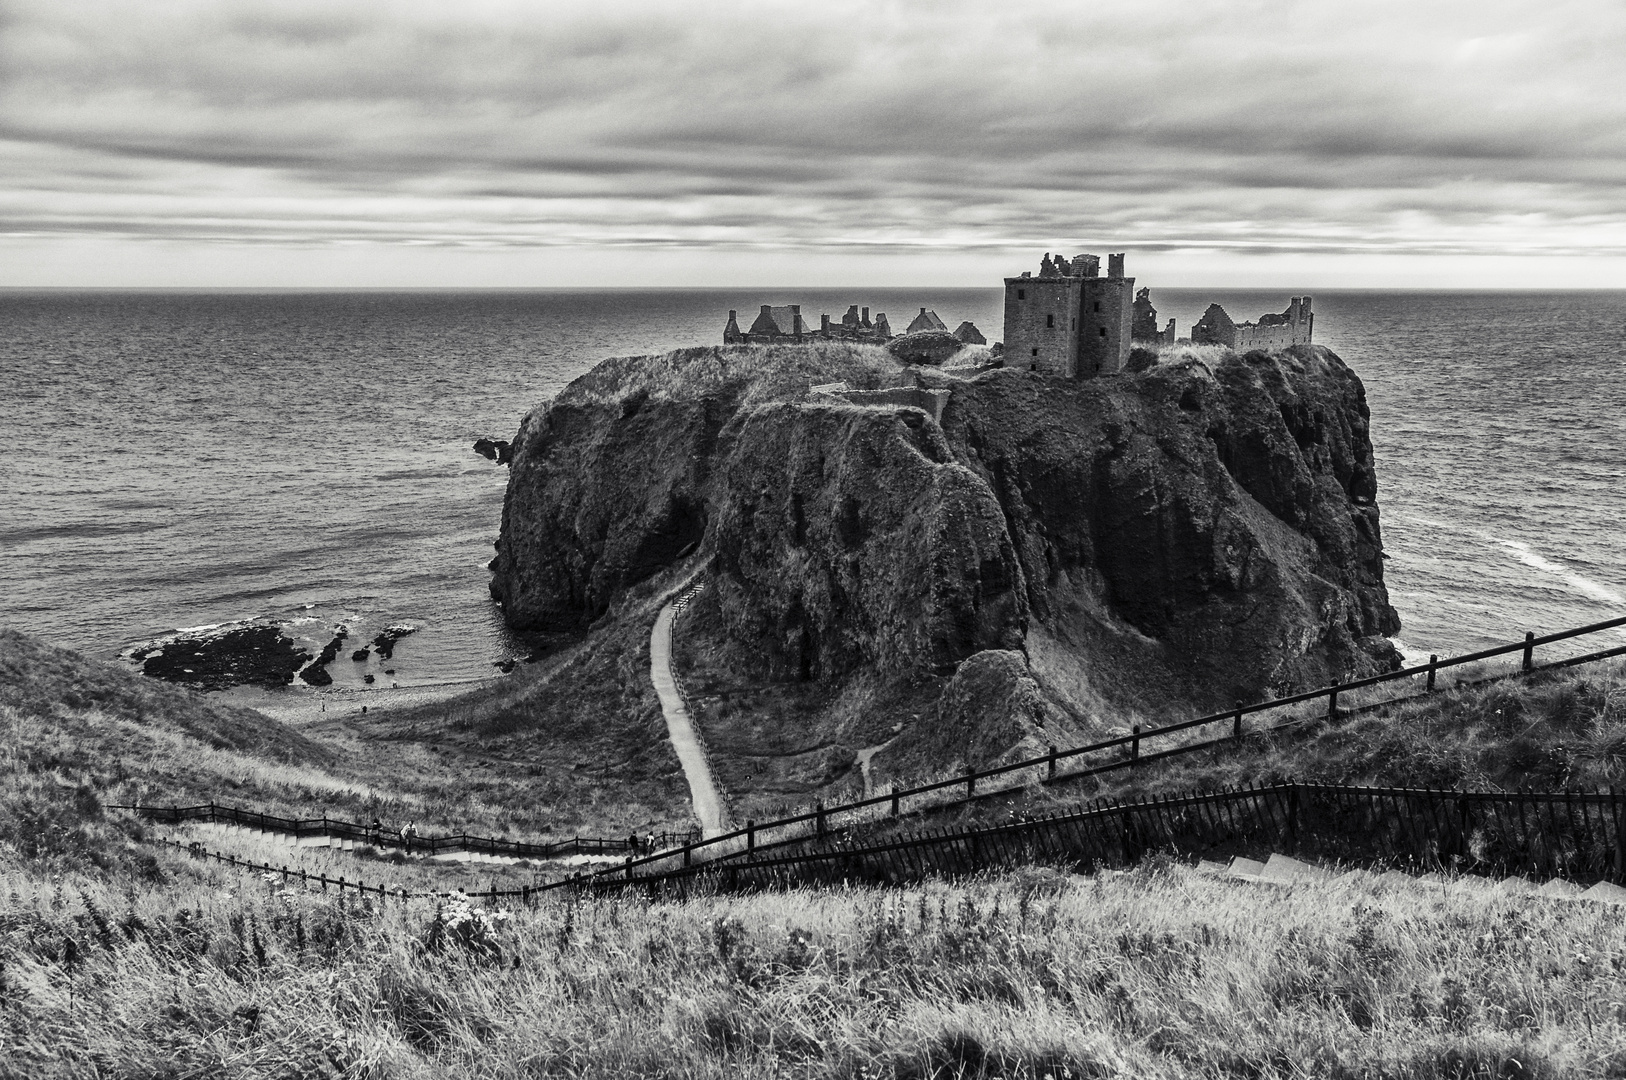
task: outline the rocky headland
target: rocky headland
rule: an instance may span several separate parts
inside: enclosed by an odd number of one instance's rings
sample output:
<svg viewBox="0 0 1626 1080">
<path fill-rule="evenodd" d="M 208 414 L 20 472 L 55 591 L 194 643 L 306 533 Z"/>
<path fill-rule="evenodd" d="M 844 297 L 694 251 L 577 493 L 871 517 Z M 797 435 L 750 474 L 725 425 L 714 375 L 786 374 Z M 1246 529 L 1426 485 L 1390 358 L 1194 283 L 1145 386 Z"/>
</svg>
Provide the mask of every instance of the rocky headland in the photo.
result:
<svg viewBox="0 0 1626 1080">
<path fill-rule="evenodd" d="M 901 722 L 895 759 L 989 761 L 1048 740 L 1065 742 L 1137 713 L 1191 714 L 1395 666 L 1398 619 L 1386 596 L 1368 412 L 1361 380 L 1331 351 L 1317 346 L 1158 363 L 1141 372 L 1075 383 L 1012 369 L 910 366 L 876 346 L 728 347 L 607 361 L 526 417 L 513 443 L 511 472 L 491 588 L 512 628 L 568 635 L 603 629 L 626 591 L 651 579 L 704 565 L 711 586 L 685 619 L 686 657 L 699 686 L 725 698 L 768 687 L 801 700 L 798 724 L 825 748 L 816 772 L 843 772 L 849 748 L 881 741 Z"/>
</svg>

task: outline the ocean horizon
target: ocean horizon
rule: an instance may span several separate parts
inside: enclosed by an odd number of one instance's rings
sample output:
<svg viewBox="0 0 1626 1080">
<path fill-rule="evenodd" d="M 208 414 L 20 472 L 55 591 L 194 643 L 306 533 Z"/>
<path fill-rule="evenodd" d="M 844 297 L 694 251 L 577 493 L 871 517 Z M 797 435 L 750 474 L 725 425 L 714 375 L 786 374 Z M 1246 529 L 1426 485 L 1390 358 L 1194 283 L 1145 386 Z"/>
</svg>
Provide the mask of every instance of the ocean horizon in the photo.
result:
<svg viewBox="0 0 1626 1080">
<path fill-rule="evenodd" d="M 8 462 L 0 523 L 0 623 L 106 659 L 185 628 L 268 620 L 318 650 L 338 624 L 369 637 L 384 625 L 414 625 L 390 666 L 333 664 L 334 686 L 318 691 L 300 685 L 260 697 L 262 702 L 396 688 L 402 694 L 499 677 L 496 665 L 527 654 L 486 594 L 486 567 L 499 524 L 506 471 L 472 452 L 475 438 L 511 439 L 524 415 L 605 357 L 720 343 L 728 311 L 799 302 L 810 325 L 855 304 L 886 312 L 897 331 L 923 306 L 952 326 L 969 319 L 992 341 L 1001 337 L 1001 290 L 855 287 L 840 289 L 0 289 L 0 444 Z M 1284 309 L 1291 294 L 1315 296 L 1315 340 L 1339 353 L 1367 385 L 1391 597 L 1404 622 L 1398 640 L 1410 656 L 1455 654 L 1626 613 L 1626 545 L 1617 510 L 1626 491 L 1626 291 L 1156 289 L 1151 299 L 1183 336 L 1211 301 L 1241 320 Z"/>
</svg>

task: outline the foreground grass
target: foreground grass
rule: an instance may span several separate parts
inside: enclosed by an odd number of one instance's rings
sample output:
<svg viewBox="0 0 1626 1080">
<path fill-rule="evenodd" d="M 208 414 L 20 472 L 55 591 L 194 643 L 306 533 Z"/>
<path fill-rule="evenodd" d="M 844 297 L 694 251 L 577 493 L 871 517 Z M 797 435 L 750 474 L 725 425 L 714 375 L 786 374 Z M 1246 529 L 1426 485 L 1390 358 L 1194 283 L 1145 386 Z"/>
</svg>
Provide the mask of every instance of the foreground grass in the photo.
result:
<svg viewBox="0 0 1626 1080">
<path fill-rule="evenodd" d="M 211 875 L 162 891 L 3 873 L 0 933 L 0 1074 L 21 1077 L 341 1076 L 826 1077 L 1495 1077 L 1620 1076 L 1626 1069 L 1626 909 L 1507 896 L 1467 883 L 1395 886 L 1372 880 L 1275 888 L 1228 883 L 1157 861 L 1131 874 L 1086 878 L 1044 871 L 893 891 L 860 889 L 666 901 L 550 898 L 500 917 L 292 893 L 250 875 Z"/>
</svg>

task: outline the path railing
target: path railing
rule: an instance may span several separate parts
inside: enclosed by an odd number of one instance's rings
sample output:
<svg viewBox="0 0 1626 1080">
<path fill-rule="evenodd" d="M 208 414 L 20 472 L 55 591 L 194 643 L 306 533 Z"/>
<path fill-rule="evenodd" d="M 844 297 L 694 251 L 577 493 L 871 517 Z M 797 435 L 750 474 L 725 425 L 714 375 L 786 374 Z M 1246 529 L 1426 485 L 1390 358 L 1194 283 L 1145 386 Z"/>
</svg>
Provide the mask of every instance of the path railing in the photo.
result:
<svg viewBox="0 0 1626 1080">
<path fill-rule="evenodd" d="M 1152 850 L 1213 858 L 1278 851 L 1327 860 L 1493 875 L 1626 883 L 1626 790 L 1504 793 L 1289 783 L 1216 792 L 1115 802 L 979 829 L 925 830 L 863 847 L 833 836 L 825 850 L 703 864 L 637 875 L 629 865 L 612 875 L 579 876 L 560 884 L 593 891 L 614 891 L 630 887 L 685 892 L 698 882 L 725 889 L 856 883 L 898 883 L 1041 863 L 1074 868 L 1130 866 Z"/>
<path fill-rule="evenodd" d="M 1029 783 L 1052 785 L 1239 741 L 1247 735 L 1288 729 L 1325 716 L 1338 717 L 1340 696 L 1370 687 L 1398 682 L 1423 683 L 1421 692 L 1392 699 L 1384 705 L 1435 693 L 1438 672 L 1503 656 L 1521 654 L 1520 674 L 1555 669 L 1626 655 L 1626 644 L 1536 665 L 1535 648 L 1626 626 L 1626 616 L 1542 636 L 1526 633 L 1523 641 L 1442 660 L 1432 655 L 1429 662 L 1349 682 L 1268 700 L 1144 731 L 1138 724 L 1128 734 L 1065 750 L 1052 746 L 1045 755 L 828 807 L 820 803 L 809 811 L 759 824 L 753 821 L 721 836 L 641 857 L 629 856 L 624 864 L 599 871 L 605 879 L 625 881 L 637 871 L 677 870 L 712 861 L 756 858 L 763 850 L 819 838 L 882 815 L 897 818 L 919 810 L 948 808 L 1017 789 Z M 1247 717 L 1274 710 L 1325 700 L 1326 712 L 1295 716 L 1268 726 L 1248 727 Z M 1213 737 L 1157 749 L 1147 745 L 1203 728 L 1220 729 Z M 996 788 L 986 782 L 1003 777 L 1016 783 Z M 542 888 L 563 887 L 569 880 Z"/>
<path fill-rule="evenodd" d="M 160 844 L 186 851 L 192 858 L 215 861 L 240 870 L 258 874 L 269 884 L 280 884 L 288 889 L 298 885 L 303 891 L 327 893 L 330 888 L 341 896 L 348 890 L 363 897 L 375 896 L 382 900 L 402 900 L 421 898 L 448 898 L 458 894 L 450 892 L 414 892 L 403 887 L 380 884 L 368 885 L 361 880 L 348 881 L 342 876 L 334 878 L 304 870 L 238 858 L 233 855 L 209 851 L 206 846 L 197 842 L 187 843 L 159 838 Z M 519 898 L 527 902 L 539 890 L 531 886 L 523 886 L 517 889 L 501 890 L 496 888 L 482 892 L 461 892 L 462 896 L 472 899 Z"/>
<path fill-rule="evenodd" d="M 104 809 L 129 811 L 148 820 L 167 823 L 201 822 L 239 826 L 301 838 L 324 837 L 382 848 L 398 849 L 410 854 L 436 855 L 445 852 L 470 852 L 526 859 L 556 858 L 576 854 L 602 854 L 658 850 L 694 843 L 695 833 L 663 833 L 619 838 L 574 837 L 550 843 L 539 844 L 466 834 L 404 836 L 398 831 L 327 817 L 298 819 L 282 817 L 225 805 L 211 803 L 194 806 L 168 807 L 109 804 Z"/>
</svg>

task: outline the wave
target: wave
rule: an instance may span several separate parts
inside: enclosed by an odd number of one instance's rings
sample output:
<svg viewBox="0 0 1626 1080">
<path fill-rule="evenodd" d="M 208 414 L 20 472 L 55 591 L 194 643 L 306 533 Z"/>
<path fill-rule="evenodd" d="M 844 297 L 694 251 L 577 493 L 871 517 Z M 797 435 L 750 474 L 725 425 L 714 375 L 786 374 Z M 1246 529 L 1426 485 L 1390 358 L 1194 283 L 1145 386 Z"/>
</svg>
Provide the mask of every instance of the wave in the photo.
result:
<svg viewBox="0 0 1626 1080">
<path fill-rule="evenodd" d="M 395 470 L 378 474 L 375 478 L 380 481 L 411 480 L 454 477 L 466 474 L 457 467 L 440 466 L 412 469 Z"/>
<path fill-rule="evenodd" d="M 32 526 L 4 530 L 0 530 L 0 544 L 16 545 L 46 540 L 77 540 L 127 536 L 160 530 L 170 526 L 168 522 L 135 521 L 131 522 L 94 522 Z"/>
<path fill-rule="evenodd" d="M 1535 552 L 1527 543 L 1491 537 L 1494 542 L 1513 551 L 1521 563 L 1557 577 L 1577 593 L 1607 604 L 1626 607 L 1626 597 L 1605 585 L 1576 572 L 1568 566 L 1546 558 Z"/>
</svg>

